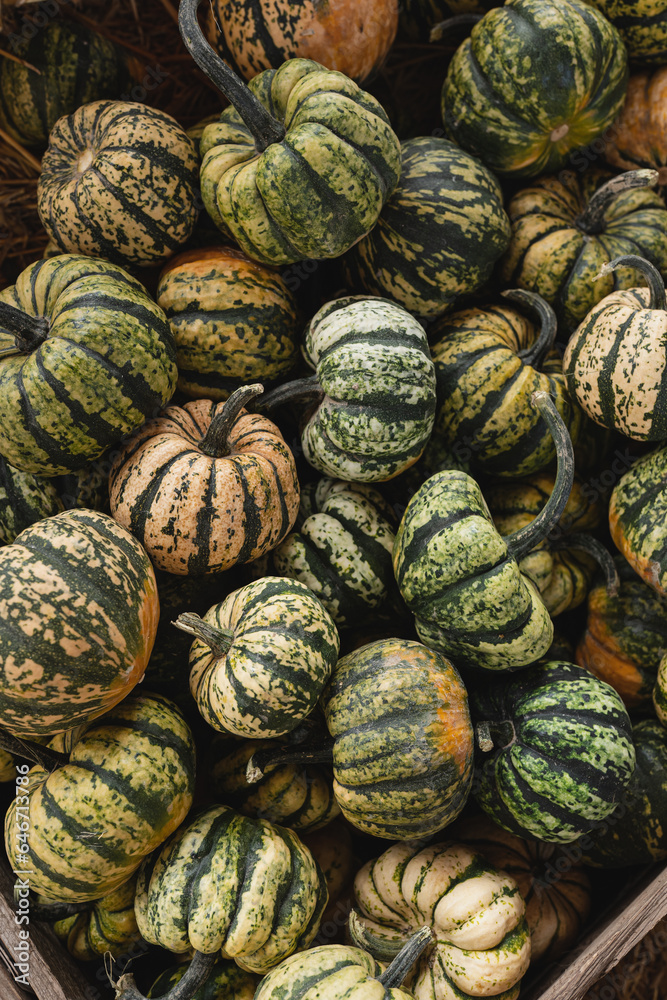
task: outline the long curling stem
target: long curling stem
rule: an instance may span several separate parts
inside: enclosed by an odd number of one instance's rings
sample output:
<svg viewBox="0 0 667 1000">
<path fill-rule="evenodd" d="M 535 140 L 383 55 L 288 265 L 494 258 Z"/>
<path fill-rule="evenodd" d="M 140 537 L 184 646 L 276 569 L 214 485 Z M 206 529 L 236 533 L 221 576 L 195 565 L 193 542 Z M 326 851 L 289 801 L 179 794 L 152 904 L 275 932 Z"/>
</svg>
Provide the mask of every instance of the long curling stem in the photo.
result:
<svg viewBox="0 0 667 1000">
<path fill-rule="evenodd" d="M 565 536 L 555 542 L 549 542 L 550 547 L 555 550 L 563 550 L 572 549 L 584 551 L 594 558 L 604 573 L 606 589 L 610 596 L 614 597 L 618 594 L 620 583 L 619 574 L 613 559 L 607 548 L 600 542 L 588 533 L 581 532 Z"/>
<path fill-rule="evenodd" d="M 178 983 L 173 986 L 160 1000 L 192 1000 L 197 991 L 205 985 L 220 953 L 206 954 L 196 951 L 187 971 Z M 148 1000 L 137 988 L 132 974 L 125 974 L 115 981 L 112 977 L 112 971 L 107 967 L 107 974 L 115 993 L 116 1000 Z"/>
<path fill-rule="evenodd" d="M 4 727 L 0 727 L 0 748 L 22 759 L 28 759 L 50 772 L 69 762 L 69 755 L 51 749 L 35 742 L 15 736 L 7 731 Z"/>
<path fill-rule="evenodd" d="M 546 354 L 553 346 L 557 331 L 557 319 L 554 310 L 542 297 L 535 293 L 520 289 L 511 289 L 501 293 L 504 298 L 523 306 L 538 319 L 540 326 L 539 333 L 533 344 L 518 353 L 519 358 L 527 365 L 536 366 L 540 364 Z"/>
<path fill-rule="evenodd" d="M 636 255 L 623 255 L 602 266 L 598 277 L 614 271 L 618 267 L 623 266 L 632 267 L 640 271 L 646 277 L 650 295 L 649 308 L 653 310 L 667 311 L 667 294 L 665 290 L 665 284 L 659 271 L 650 261 Z"/>
</svg>

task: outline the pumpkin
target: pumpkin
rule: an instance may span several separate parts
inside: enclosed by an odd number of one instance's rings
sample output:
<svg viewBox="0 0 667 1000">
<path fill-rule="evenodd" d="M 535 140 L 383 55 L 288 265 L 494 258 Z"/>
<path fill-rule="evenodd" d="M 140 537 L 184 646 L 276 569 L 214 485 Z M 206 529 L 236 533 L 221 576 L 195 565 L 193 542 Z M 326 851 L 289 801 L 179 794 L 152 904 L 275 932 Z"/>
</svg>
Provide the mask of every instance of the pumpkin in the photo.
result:
<svg viewBox="0 0 667 1000">
<path fill-rule="evenodd" d="M 295 6 L 293 3 L 246 0 L 215 0 L 207 13 L 207 35 L 214 48 L 224 56 L 229 57 L 242 76 L 249 79 L 264 69 L 277 68 L 286 60 L 298 57 L 315 60 L 332 70 L 340 71 L 360 83 L 373 75 L 382 63 L 392 44 L 397 30 L 399 10 L 398 0 L 330 0 L 324 5 L 316 0 L 308 0 Z"/>
<path fill-rule="evenodd" d="M 64 943 L 71 955 L 79 961 L 91 961 L 108 952 L 112 957 L 117 958 L 133 950 L 141 939 L 137 926 L 134 910 L 136 874 L 112 892 L 93 902 L 92 908 L 55 921 L 53 926 L 56 936 Z"/>
<path fill-rule="evenodd" d="M 663 725 L 667 726 L 667 652 L 660 660 L 654 686 L 652 693 L 652 701 L 655 712 L 659 720 Z"/>
<path fill-rule="evenodd" d="M 346 76 L 307 59 L 290 59 L 279 68 L 262 71 L 247 87 L 207 43 L 195 16 L 200 0 L 180 0 L 179 25 L 186 48 L 219 90 L 232 101 L 233 106 L 222 113 L 219 123 L 206 128 L 201 139 L 201 194 L 208 213 L 223 232 L 231 236 L 246 254 L 266 264 L 284 264 L 306 259 L 337 257 L 371 229 L 400 175 L 400 145 L 380 104 Z"/>
<path fill-rule="evenodd" d="M 333 794 L 331 780 L 320 767 L 293 763 L 267 768 L 259 783 L 249 784 L 246 775 L 248 761 L 259 748 L 276 749 L 280 744 L 274 741 L 244 739 L 241 744 L 231 745 L 214 743 L 212 750 L 215 759 L 210 768 L 211 783 L 216 795 L 243 815 L 266 819 L 270 822 L 291 828 L 303 839 L 304 834 L 316 831 L 328 824 L 341 811 Z"/>
<path fill-rule="evenodd" d="M 135 908 L 139 929 L 145 940 L 181 955 L 191 949 L 213 958 L 221 951 L 223 958 L 234 959 L 243 970 L 263 974 L 294 951 L 305 949 L 317 932 L 320 916 L 328 897 L 323 874 L 309 852 L 293 832 L 260 819 L 250 819 L 225 806 L 211 806 L 181 828 L 143 864 L 139 872 Z"/>
<path fill-rule="evenodd" d="M 185 403 L 183 407 L 169 406 L 130 437 L 119 451 L 110 473 L 110 503 L 113 516 L 139 538 L 158 568 L 179 575 L 215 573 L 258 557 L 279 543 L 291 529 L 298 511 L 299 487 L 294 459 L 275 423 L 262 416 L 243 412 L 244 403 L 262 390 L 261 384 L 238 389 L 223 404 L 203 399 Z"/>
<path fill-rule="evenodd" d="M 661 447 L 636 460 L 617 482 L 612 492 L 609 505 L 609 529 L 614 543 L 641 579 L 663 597 L 667 597 L 667 561 L 665 555 L 664 527 L 667 522 L 667 491 L 664 486 L 667 476 L 667 447 Z"/>
<path fill-rule="evenodd" d="M 137 103 L 118 101 L 95 101 L 60 119 L 52 129 L 43 159 L 37 194 L 38 213 L 46 231 L 61 251 L 101 257 L 121 265 L 157 263 L 172 255 L 191 236 L 197 216 L 197 161 L 193 144 L 176 120 L 161 110 Z"/>
<path fill-rule="evenodd" d="M 591 909 L 591 882 L 582 863 L 576 864 L 555 845 L 532 839 L 525 840 L 500 828 L 486 816 L 480 815 L 460 819 L 451 832 L 452 837 L 478 853 L 494 867 L 507 873 L 517 884 L 526 904 L 526 921 L 530 932 L 531 946 L 531 965 L 545 964 L 568 952 L 577 942 Z"/>
<path fill-rule="evenodd" d="M 536 838 L 551 843 L 568 843 L 611 814 L 626 793 L 636 763 L 630 720 L 618 692 L 586 670 L 568 662 L 554 661 L 524 670 L 518 678 L 501 678 L 471 691 L 478 743 L 485 756 L 476 772 L 474 795 L 481 808 L 501 827 L 520 836 Z"/>
<path fill-rule="evenodd" d="M 75 111 L 80 105 L 103 98 L 117 98 L 130 83 L 129 62 L 125 53 L 104 36 L 81 23 L 57 18 L 46 23 L 29 38 L 13 35 L 11 47 L 15 60 L 4 54 L 0 58 L 0 127 L 23 146 L 40 146 L 46 143 L 50 131 L 58 119 Z"/>
<path fill-rule="evenodd" d="M 591 503 L 586 497 L 580 480 L 576 476 L 565 508 L 558 523 L 541 543 L 521 559 L 519 565 L 521 572 L 530 578 L 537 587 L 550 615 L 554 617 L 581 604 L 586 598 L 600 560 L 608 570 L 611 558 L 598 541 L 581 532 L 597 527 L 601 519 L 602 506 L 599 502 Z M 506 537 L 528 525 L 547 503 L 555 485 L 555 476 L 550 473 L 542 473 L 514 482 L 500 481 L 488 488 L 486 498 L 494 523 L 500 534 Z M 612 563 L 610 570 L 613 582 L 615 572 Z"/>
<path fill-rule="evenodd" d="M 156 298 L 168 318 L 176 346 L 178 371 L 178 388 L 189 397 L 219 400 L 227 398 L 233 390 L 258 379 L 268 383 L 284 378 L 296 364 L 298 353 L 298 314 L 295 300 L 282 278 L 274 271 L 253 261 L 232 247 L 208 247 L 179 254 L 170 260 L 161 273 Z"/>
<path fill-rule="evenodd" d="M 513 478 L 538 472 L 555 458 L 555 443 L 539 412 L 530 405 L 531 393 L 540 390 L 553 395 L 558 411 L 576 442 L 582 416 L 567 392 L 560 355 L 552 350 L 556 329 L 555 315 L 547 303 L 532 294 L 517 290 L 505 294 L 509 302 L 469 308 L 438 319 L 429 330 L 431 350 L 436 372 L 437 408 L 433 438 L 445 448 L 467 448 L 472 467 L 484 473 Z"/>
<path fill-rule="evenodd" d="M 667 3 L 663 0 L 645 0 L 640 4 L 630 0 L 590 0 L 609 20 L 617 29 L 627 49 L 629 59 L 642 65 L 663 65 L 667 60 Z"/>
<path fill-rule="evenodd" d="M 563 359 L 563 369 L 570 393 L 593 420 L 634 440 L 660 441 L 667 437 L 667 350 L 664 345 L 667 329 L 667 299 L 664 282 L 659 272 L 649 261 L 634 255 L 624 255 L 606 264 L 605 271 L 613 271 L 621 265 L 637 270 L 646 277 L 650 288 L 635 288 L 614 292 L 602 299 L 587 315 L 569 341 Z"/>
<path fill-rule="evenodd" d="M 338 626 L 354 625 L 385 605 L 395 590 L 391 559 L 396 521 L 393 510 L 377 490 L 364 483 L 351 483 L 324 477 L 306 485 L 301 492 L 300 523 L 272 552 L 273 566 L 277 574 L 301 581 L 319 598 Z"/>
<path fill-rule="evenodd" d="M 232 592 L 222 603 L 211 606 L 203 619 L 188 613 L 180 615 L 174 624 L 195 636 L 190 652 L 190 688 L 202 716 L 214 729 L 242 737 L 268 738 L 280 736 L 293 730 L 314 708 L 337 660 L 340 646 L 337 630 L 327 611 L 305 584 L 295 580 L 268 576 Z"/>
<path fill-rule="evenodd" d="M 204 984 L 192 996 L 192 1000 L 253 1000 L 259 977 L 243 970 L 233 961 L 217 960 L 213 966 Z M 190 967 L 187 962 L 168 968 L 156 979 L 147 993 L 147 998 L 163 998 L 171 989 L 179 984 Z"/>
<path fill-rule="evenodd" d="M 77 471 L 152 416 L 173 395 L 177 374 L 173 339 L 164 313 L 150 298 L 142 285 L 122 269 L 108 262 L 75 255 L 60 255 L 33 263 L 20 274 L 16 284 L 0 291 L 0 454 L 20 471 L 49 477 Z"/>
<path fill-rule="evenodd" d="M 496 173 L 518 177 L 532 177 L 561 168 L 572 150 L 592 143 L 613 122 L 624 101 L 628 76 L 626 52 L 617 30 L 596 9 L 579 0 L 510 0 L 501 7 L 491 10 L 473 27 L 470 38 L 461 44 L 450 63 L 442 92 L 442 112 L 446 135 Z"/>
<path fill-rule="evenodd" d="M 12 543 L 22 530 L 37 521 L 68 509 L 81 508 L 103 510 L 107 505 L 107 478 L 101 470 L 92 465 L 78 472 L 53 478 L 47 478 L 23 472 L 10 465 L 0 455 L 0 544 Z"/>
<path fill-rule="evenodd" d="M 467 665 L 495 670 L 518 669 L 543 656 L 553 640 L 553 624 L 534 584 L 520 572 L 518 562 L 540 542 L 557 523 L 566 505 L 573 479 L 573 459 L 570 439 L 550 397 L 538 392 L 534 398 L 557 442 L 559 462 L 555 487 L 547 504 L 530 524 L 504 539 L 499 535 L 478 484 L 464 472 L 448 469 L 430 477 L 412 497 L 401 520 L 395 541 L 393 559 L 395 576 L 403 599 L 416 618 L 417 633 L 426 644 L 454 657 L 462 657 Z"/>
<path fill-rule="evenodd" d="M 406 983 L 416 1000 L 445 1000 L 498 994 L 505 1000 L 515 1000 L 519 992 L 518 984 L 528 967 L 530 959 L 530 936 L 525 918 L 525 904 L 513 877 L 497 871 L 478 854 L 462 844 L 444 842 L 424 847 L 420 844 L 398 843 L 364 866 L 355 877 L 354 891 L 357 908 L 349 921 L 352 939 L 379 960 L 386 960 L 397 952 L 415 928 L 425 925 L 433 931 L 434 943 L 417 964 Z"/>
<path fill-rule="evenodd" d="M 49 900 L 76 903 L 95 900 L 119 888 L 135 872 L 143 860 L 180 825 L 193 801 L 195 754 L 192 734 L 175 704 L 156 694 L 128 697 L 87 730 L 74 744 L 68 763 L 50 772 L 43 766 L 33 767 L 27 776 L 24 796 L 14 798 L 5 817 L 5 847 L 12 867 L 20 871 L 27 864 L 16 831 L 25 818 L 29 825 L 29 847 L 30 887 Z"/>
<path fill-rule="evenodd" d="M 656 719 L 645 719 L 633 726 L 632 733 L 636 754 L 636 765 L 631 782 L 615 810 L 604 820 L 596 824 L 587 836 L 581 838 L 576 845 L 582 853 L 584 863 L 593 867 L 610 868 L 649 864 L 667 858 L 667 794 L 664 778 L 667 761 L 667 731 Z"/>
<path fill-rule="evenodd" d="M 563 172 L 556 177 L 541 177 L 514 195 L 507 208 L 512 225 L 512 239 L 500 267 L 501 280 L 539 294 L 553 305 L 561 325 L 569 335 L 603 297 L 618 289 L 631 288 L 636 282 L 636 276 L 628 267 L 614 273 L 601 271 L 610 258 L 630 253 L 647 258 L 662 272 L 667 273 L 667 212 L 659 194 L 649 189 L 657 180 L 657 172 L 652 170 L 631 171 L 610 180 L 607 173 L 594 170 L 583 173 Z"/>
<path fill-rule="evenodd" d="M 16 758 L 9 752 L 2 749 L 0 752 L 0 783 L 12 781 L 16 781 L 17 774 L 16 767 Z"/>
<path fill-rule="evenodd" d="M 120 702 L 143 677 L 157 629 L 159 610 L 155 577 L 147 555 L 135 539 L 107 515 L 87 510 L 72 510 L 44 519 L 25 529 L 14 542 L 0 549 L 0 664 L 3 678 L 0 687 L 0 724 L 18 736 L 50 736 L 96 718 Z"/>
<path fill-rule="evenodd" d="M 320 405 L 310 410 L 301 434 L 301 442 L 306 460 L 323 475 L 355 482 L 380 482 L 395 476 L 415 462 L 423 450 L 432 429 L 435 412 L 435 374 L 424 329 L 405 309 L 385 299 L 348 296 L 328 302 L 315 315 L 304 333 L 303 354 L 316 375 L 276 388 L 261 404 L 267 410 L 300 395 L 315 397 Z"/>
<path fill-rule="evenodd" d="M 664 124 L 665 89 L 667 85 L 667 67 L 660 67 L 651 72 L 640 72 L 630 75 L 625 103 L 619 116 L 605 135 L 603 155 L 611 166 L 623 170 L 633 170 L 639 168 L 658 170 L 658 183 L 663 189 L 667 183 L 667 149 Z"/>
<path fill-rule="evenodd" d="M 576 649 L 576 662 L 613 687 L 629 708 L 644 707 L 649 705 L 660 661 L 667 648 L 667 601 L 628 569 L 623 573 L 618 595 L 610 594 L 605 586 L 597 586 L 589 593 L 586 629 Z"/>
<path fill-rule="evenodd" d="M 428 928 L 422 928 L 405 946 L 385 972 L 365 950 L 344 945 L 325 945 L 311 949 L 303 955 L 290 956 L 260 982 L 254 1000 L 307 1000 L 313 989 L 328 1000 L 411 1000 L 412 994 L 400 988 L 411 967 L 432 938 Z"/>
<path fill-rule="evenodd" d="M 466 691 L 456 669 L 443 655 L 411 640 L 389 639 L 369 643 L 341 658 L 321 699 L 328 730 L 333 739 L 334 792 L 344 817 L 361 831 L 386 839 L 432 835 L 454 820 L 466 802 L 472 778 L 472 737 Z"/>
<path fill-rule="evenodd" d="M 402 144 L 400 181 L 382 210 L 376 226 L 344 256 L 344 272 L 349 286 L 364 292 L 393 299 L 415 315 L 431 319 L 444 312 L 457 296 L 475 292 L 490 276 L 496 262 L 508 247 L 511 231 L 497 180 L 479 161 L 447 140 L 433 136 L 410 139 Z"/>
</svg>

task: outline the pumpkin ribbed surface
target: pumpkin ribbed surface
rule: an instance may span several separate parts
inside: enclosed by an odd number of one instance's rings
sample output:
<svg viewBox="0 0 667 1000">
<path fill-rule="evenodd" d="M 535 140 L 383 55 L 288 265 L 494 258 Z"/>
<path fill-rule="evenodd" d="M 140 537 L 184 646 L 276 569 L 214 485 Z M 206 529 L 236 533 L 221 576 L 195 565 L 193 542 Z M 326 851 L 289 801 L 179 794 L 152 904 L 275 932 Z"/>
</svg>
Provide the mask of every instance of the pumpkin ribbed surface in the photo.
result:
<svg viewBox="0 0 667 1000">
<path fill-rule="evenodd" d="M 665 525 L 667 521 L 667 491 L 664 486 L 667 475 L 667 449 L 662 447 L 636 460 L 629 470 L 623 475 L 612 491 L 609 507 L 609 528 L 614 543 L 642 580 L 663 596 L 667 598 L 667 541 L 665 537 Z"/>
<path fill-rule="evenodd" d="M 667 122 L 665 118 L 665 110 L 667 106 L 667 67 L 662 66 L 651 73 L 646 72 L 636 73 L 630 76 L 626 98 L 623 109 L 605 138 L 604 158 L 616 169 L 631 170 L 640 168 L 657 169 L 659 173 L 659 185 L 667 185 Z"/>
<path fill-rule="evenodd" d="M 177 121 L 164 112 L 139 103 L 95 101 L 60 119 L 50 134 L 49 146 L 43 158 L 37 196 L 40 219 L 49 236 L 62 251 L 101 257 L 120 264 L 158 262 L 174 253 L 191 235 L 196 219 L 197 161 L 193 145 Z"/>
<path fill-rule="evenodd" d="M 189 396 L 218 400 L 227 398 L 231 391 L 240 386 L 259 379 L 266 384 L 285 376 L 296 364 L 298 353 L 298 313 L 296 303 L 288 288 L 276 272 L 251 260 L 230 246 L 187 251 L 172 258 L 161 274 L 156 296 L 169 321 L 176 345 L 179 389 Z"/>
<path fill-rule="evenodd" d="M 140 940 L 134 909 L 136 874 L 117 889 L 96 901 L 92 909 L 58 921 L 54 923 L 54 931 L 73 956 L 80 961 L 91 961 L 108 952 L 115 958 L 129 952 Z"/>
<path fill-rule="evenodd" d="M 207 955 L 222 950 L 222 958 L 233 958 L 242 969 L 263 974 L 293 952 L 306 948 L 317 932 L 327 893 L 323 874 L 305 846 L 292 831 L 261 820 L 251 820 L 224 806 L 214 806 L 199 814 L 193 821 L 179 830 L 140 869 L 135 907 L 138 925 L 145 940 L 181 954 L 193 947 Z"/>
<path fill-rule="evenodd" d="M 75 903 L 97 899 L 121 886 L 155 848 L 182 822 L 192 803 L 195 762 L 193 736 L 176 706 L 168 700 L 153 694 L 126 699 L 83 735 L 75 744 L 68 764 L 50 773 L 40 766 L 31 768 L 27 790 L 29 806 L 30 887 L 49 899 Z M 12 867 L 20 870 L 17 836 L 17 800 L 12 801 L 5 818 L 5 845 Z"/>
<path fill-rule="evenodd" d="M 348 283 L 370 294 L 385 296 L 398 302 L 412 313 L 427 318 L 439 315 L 457 296 L 474 292 L 490 277 L 494 264 L 510 243 L 511 227 L 503 207 L 501 190 L 494 176 L 477 160 L 447 140 L 435 137 L 419 137 L 402 143 L 401 176 L 398 185 L 381 211 L 377 224 L 368 235 L 349 251 L 344 261 Z"/>
<path fill-rule="evenodd" d="M 667 3 L 663 0 L 642 0 L 638 3 L 634 0 L 591 0 L 618 31 L 627 49 L 630 60 L 641 65 L 663 65 L 667 60 Z"/>
<path fill-rule="evenodd" d="M 348 297 L 332 301 L 320 309 L 306 330 L 303 349 L 307 361 L 315 370 L 325 396 L 301 433 L 305 457 L 320 473 L 342 479 L 363 482 L 376 482 L 388 479 L 409 467 L 420 455 L 432 430 L 435 413 L 435 374 L 424 329 L 405 309 L 384 299 Z"/>
<path fill-rule="evenodd" d="M 503 6 L 490 11 L 472 30 L 471 37 L 462 43 L 450 63 L 442 94 L 443 118 L 448 137 L 477 157 L 496 173 L 527 177 L 559 169 L 565 162 L 571 150 L 588 145 L 609 127 L 623 104 L 628 76 L 626 53 L 618 33 L 596 9 L 579 0 L 509 0 Z"/>
<path fill-rule="evenodd" d="M 50 476 L 76 471 L 144 422 L 172 397 L 177 377 L 175 349 L 166 318 L 140 283 L 115 264 L 76 255 L 60 255 L 34 263 L 21 273 L 15 285 L 0 291 L 0 300 L 31 317 L 44 317 L 49 321 L 47 337 L 28 352 L 18 350 L 13 332 L 3 325 L 0 330 L 0 453 L 20 471 Z"/>
<path fill-rule="evenodd" d="M 262 980 L 253 1000 L 309 1000 L 315 989 L 329 1000 L 410 1000 L 411 995 L 399 987 L 387 988 L 378 981 L 380 967 L 366 951 L 348 946 L 334 944 L 313 948 L 304 954 L 291 956 Z"/>
<path fill-rule="evenodd" d="M 594 828 L 595 824 L 610 815 L 628 788 L 636 762 L 629 717 L 617 692 L 582 668 L 566 662 L 554 661 L 527 669 L 512 681 L 495 681 L 471 692 L 474 718 L 489 723 L 492 750 L 480 763 L 474 795 L 482 809 L 503 828 L 522 836 L 531 836 L 548 842 L 565 843 Z"/>
<path fill-rule="evenodd" d="M 132 536 L 107 515 L 85 510 L 64 512 L 41 521 L 24 530 L 13 543 L 0 549 L 0 656 L 2 679 L 0 687 L 0 721 L 13 733 L 26 736 L 53 735 L 101 715 L 122 700 L 144 675 L 157 629 L 159 609 L 155 576 L 145 552 Z"/>
<path fill-rule="evenodd" d="M 411 836 L 427 836 L 443 828 L 457 816 L 467 800 L 472 774 L 472 743 L 467 694 L 456 669 L 444 656 L 412 640 L 390 639 L 370 643 L 341 658 L 321 699 L 329 731 L 333 738 L 334 791 L 344 816 L 360 830 L 387 839 Z"/>
</svg>

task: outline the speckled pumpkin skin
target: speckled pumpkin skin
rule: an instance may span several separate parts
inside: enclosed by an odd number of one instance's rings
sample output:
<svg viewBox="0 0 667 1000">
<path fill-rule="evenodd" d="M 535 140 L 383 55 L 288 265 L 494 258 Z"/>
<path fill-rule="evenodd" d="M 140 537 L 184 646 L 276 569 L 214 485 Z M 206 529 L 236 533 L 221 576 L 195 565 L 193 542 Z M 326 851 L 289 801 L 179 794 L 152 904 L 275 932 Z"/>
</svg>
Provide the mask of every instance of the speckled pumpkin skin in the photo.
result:
<svg viewBox="0 0 667 1000">
<path fill-rule="evenodd" d="M 136 886 L 136 874 L 117 889 L 96 901 L 92 909 L 55 922 L 53 926 L 57 937 L 64 943 L 71 955 L 79 961 L 92 961 L 109 952 L 112 956 L 117 958 L 132 951 L 141 940 L 134 911 L 134 902 Z"/>
<path fill-rule="evenodd" d="M 379 68 L 391 46 L 397 30 L 399 10 L 398 0 L 303 0 L 296 4 L 286 0 L 216 0 L 211 5 L 207 18 L 207 35 L 212 45 L 224 56 L 230 55 L 242 76 L 249 80 L 264 69 L 278 68 L 285 60 L 298 57 L 314 60 L 333 70 L 340 71 L 360 83 L 370 76 Z"/>
<path fill-rule="evenodd" d="M 253 1000 L 308 1000 L 313 988 L 318 989 L 319 995 L 330 1000 L 411 1000 L 411 994 L 398 987 L 386 988 L 377 980 L 381 973 L 381 966 L 365 951 L 345 945 L 333 944 L 313 948 L 303 954 L 289 957 L 263 979 Z"/>
<path fill-rule="evenodd" d="M 665 525 L 667 521 L 667 448 L 662 447 L 638 459 L 621 478 L 612 491 L 609 507 L 609 527 L 613 541 L 640 578 L 662 596 L 667 598 L 667 558 L 665 554 Z"/>
<path fill-rule="evenodd" d="M 643 0 L 639 3 L 634 0 L 590 0 L 619 32 L 626 47 L 631 62 L 642 66 L 648 65 L 663 66 L 667 61 L 667 3 L 663 0 Z"/>
<path fill-rule="evenodd" d="M 606 135 L 607 140 L 604 145 L 604 157 L 615 168 L 625 170 L 644 168 L 659 170 L 659 184 L 664 187 L 667 183 L 667 67 L 663 66 L 651 72 L 641 72 L 630 75 L 626 99 L 622 111 Z"/>
<path fill-rule="evenodd" d="M 139 538 L 158 568 L 179 575 L 214 573 L 259 557 L 285 537 L 296 519 L 299 503 L 299 487 L 294 459 L 276 425 L 263 416 L 242 412 L 233 425 L 229 438 L 229 455 L 215 459 L 203 454 L 198 448 L 218 408 L 225 405 L 207 400 L 194 400 L 181 407 L 167 407 L 160 416 L 148 422 L 121 448 L 110 474 L 110 499 L 113 516 Z"/>
</svg>

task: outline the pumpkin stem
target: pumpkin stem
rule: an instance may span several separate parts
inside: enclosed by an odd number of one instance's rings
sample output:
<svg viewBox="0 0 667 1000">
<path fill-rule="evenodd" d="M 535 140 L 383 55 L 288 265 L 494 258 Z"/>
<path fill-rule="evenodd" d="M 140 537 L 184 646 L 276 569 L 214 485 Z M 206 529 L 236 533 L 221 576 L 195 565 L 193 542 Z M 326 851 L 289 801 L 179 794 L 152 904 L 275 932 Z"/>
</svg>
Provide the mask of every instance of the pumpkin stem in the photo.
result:
<svg viewBox="0 0 667 1000">
<path fill-rule="evenodd" d="M 471 29 L 483 18 L 481 14 L 466 13 L 457 15 L 436 24 L 430 29 L 429 42 L 436 42 L 440 41 L 450 33 L 462 27 Z"/>
<path fill-rule="evenodd" d="M 258 408 L 263 412 L 270 412 L 285 403 L 304 398 L 317 398 L 321 399 L 324 395 L 324 391 L 321 386 L 317 375 L 312 375 L 288 383 L 273 390 L 265 396 Z"/>
<path fill-rule="evenodd" d="M 642 169 L 626 172 L 610 180 L 599 189 L 591 198 L 586 208 L 575 221 L 576 226 L 588 235 L 596 235 L 605 232 L 607 223 L 604 217 L 606 211 L 610 204 L 623 192 L 637 188 L 656 186 L 659 177 L 658 170 Z"/>
<path fill-rule="evenodd" d="M 49 773 L 69 762 L 69 754 L 65 754 L 32 741 L 15 736 L 8 732 L 4 727 L 0 727 L 0 748 L 22 759 L 27 759 L 40 766 Z"/>
<path fill-rule="evenodd" d="M 535 293 L 526 290 L 512 289 L 501 293 L 504 298 L 525 306 L 528 311 L 537 317 L 540 323 L 540 330 L 537 338 L 530 346 L 518 352 L 518 357 L 528 365 L 533 366 L 539 365 L 547 352 L 553 347 L 557 330 L 557 318 L 553 309 L 542 297 Z"/>
<path fill-rule="evenodd" d="M 393 989 L 401 985 L 416 962 L 425 950 L 435 942 L 434 934 L 430 927 L 424 926 L 409 939 L 396 957 L 377 980 L 387 989 Z"/>
<path fill-rule="evenodd" d="M 194 955 L 187 971 L 176 985 L 159 999 L 162 1000 L 191 1000 L 194 996 L 206 983 L 218 956 L 218 951 L 208 955 L 195 951 Z M 115 993 L 116 1000 L 148 1000 L 137 990 L 133 974 L 124 974 L 116 981 L 112 978 L 113 970 L 113 960 L 108 964 L 112 967 L 107 969 L 107 975 Z"/>
<path fill-rule="evenodd" d="M 199 450 L 208 457 L 219 458 L 224 457 L 230 453 L 228 438 L 232 428 L 244 406 L 254 397 L 263 393 L 263 386 L 258 383 L 241 387 L 233 392 L 214 416 L 204 436 L 199 443 Z"/>
<path fill-rule="evenodd" d="M 0 302 L 0 325 L 4 326 L 15 337 L 16 351 L 11 348 L 2 352 L 3 356 L 17 352 L 25 353 L 33 351 L 38 347 L 48 338 L 49 326 L 49 320 L 43 316 L 32 316 L 5 302 Z"/>
<path fill-rule="evenodd" d="M 516 731 L 512 720 L 494 722 L 482 721 L 475 725 L 475 734 L 478 747 L 483 753 L 488 753 L 496 749 L 504 749 L 512 745 L 516 740 Z"/>
<path fill-rule="evenodd" d="M 617 596 L 620 585 L 620 578 L 614 560 L 606 547 L 592 536 L 586 533 L 575 533 L 553 542 L 549 542 L 550 547 L 555 550 L 561 550 L 572 549 L 584 551 L 594 558 L 604 573 L 606 590 L 611 597 Z"/>
<path fill-rule="evenodd" d="M 293 763 L 306 765 L 320 763 L 331 764 L 333 760 L 333 753 L 334 739 L 330 738 L 322 741 L 311 747 L 294 750 L 289 746 L 255 751 L 248 761 L 246 769 L 246 781 L 250 784 L 254 784 L 260 781 L 268 770 L 275 767 Z"/>
<path fill-rule="evenodd" d="M 212 625 L 201 618 L 198 614 L 186 612 L 181 614 L 172 624 L 181 630 L 193 635 L 207 645 L 216 657 L 223 657 L 229 650 L 233 641 L 234 631 Z"/>
<path fill-rule="evenodd" d="M 88 912 L 93 909 L 96 901 L 94 900 L 76 903 L 60 902 L 36 902 L 31 899 L 29 912 L 31 918 L 38 921 L 53 922 L 66 919 L 84 912 Z"/>
<path fill-rule="evenodd" d="M 664 281 L 658 269 L 649 261 L 644 258 L 634 255 L 624 255 L 604 264 L 596 278 L 613 271 L 620 266 L 628 266 L 640 271 L 646 277 L 650 294 L 649 309 L 667 311 L 667 298 Z"/>
<path fill-rule="evenodd" d="M 570 495 L 574 478 L 574 451 L 569 433 L 549 394 L 541 389 L 532 394 L 531 403 L 538 409 L 548 425 L 556 447 L 557 463 L 557 472 L 553 490 L 548 501 L 531 523 L 504 539 L 507 545 L 508 551 L 518 562 L 551 532 L 557 524 L 564 510 Z"/>
<path fill-rule="evenodd" d="M 198 23 L 197 12 L 201 0 L 181 0 L 178 13 L 179 28 L 182 39 L 192 58 L 221 93 L 230 101 L 253 136 L 257 152 L 261 153 L 271 144 L 281 142 L 286 134 L 285 126 L 272 116 L 251 91 L 246 84 L 214 50 L 207 41 Z"/>
</svg>

